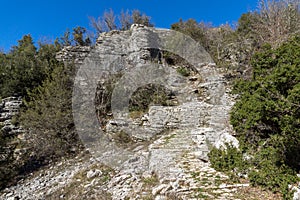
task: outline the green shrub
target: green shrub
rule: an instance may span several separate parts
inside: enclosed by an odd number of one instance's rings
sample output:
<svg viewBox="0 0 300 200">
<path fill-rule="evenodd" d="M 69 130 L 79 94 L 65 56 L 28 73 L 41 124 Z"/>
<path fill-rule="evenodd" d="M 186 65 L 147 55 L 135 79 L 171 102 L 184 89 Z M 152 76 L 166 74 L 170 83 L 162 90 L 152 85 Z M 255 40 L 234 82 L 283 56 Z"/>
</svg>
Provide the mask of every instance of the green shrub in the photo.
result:
<svg viewBox="0 0 300 200">
<path fill-rule="evenodd" d="M 211 163 L 212 167 L 219 171 L 226 172 L 231 175 L 238 176 L 236 175 L 246 174 L 248 170 L 249 165 L 248 161 L 243 158 L 243 152 L 229 144 L 226 144 L 226 149 L 218 149 L 215 147 L 212 148 L 208 155 Z"/>
<path fill-rule="evenodd" d="M 283 195 L 284 199 L 291 199 L 292 195 L 292 191 L 288 187 L 289 184 L 292 184 L 299 180 L 296 175 L 295 171 L 294 171 L 282 162 L 280 158 L 279 152 L 273 147 L 266 147 L 258 152 L 255 156 L 253 166 L 255 169 L 250 171 L 249 176 L 250 181 L 254 185 L 259 185 L 264 187 L 274 192 L 279 192 Z"/>
<path fill-rule="evenodd" d="M 295 171 L 292 170 L 281 161 L 279 153 L 275 148 L 271 147 L 267 147 L 261 150 L 254 155 L 251 156 L 251 158 L 245 159 L 241 150 L 231 146 L 227 144 L 226 149 L 222 149 L 212 148 L 209 154 L 209 157 L 212 167 L 219 171 L 224 172 L 230 176 L 232 180 L 238 180 L 240 175 L 248 175 L 250 181 L 252 185 L 258 186 L 262 186 L 274 192 L 280 192 L 283 196 L 284 199 L 291 199 L 293 190 L 292 192 L 288 186 L 295 183 L 300 180 L 296 175 Z"/>
<path fill-rule="evenodd" d="M 187 68 L 183 67 L 179 67 L 178 69 L 177 67 L 177 71 L 176 69 L 177 73 L 178 73 L 183 76 L 189 76 L 190 74 L 190 72 Z"/>
<path fill-rule="evenodd" d="M 231 122 L 237 134 L 237 136 L 244 149 L 253 156 L 251 163 L 251 170 L 249 174 L 250 180 L 254 185 L 261 185 L 276 192 L 281 192 L 286 200 L 290 198 L 289 184 L 293 184 L 297 180 L 296 173 L 300 171 L 300 128 L 300 103 L 300 37 L 298 36 L 291 39 L 276 49 L 272 49 L 270 45 L 265 45 L 259 52 L 255 54 L 252 60 L 253 74 L 251 80 L 245 80 L 237 81 L 234 87 L 234 92 L 240 95 L 238 100 L 231 111 Z"/>
</svg>

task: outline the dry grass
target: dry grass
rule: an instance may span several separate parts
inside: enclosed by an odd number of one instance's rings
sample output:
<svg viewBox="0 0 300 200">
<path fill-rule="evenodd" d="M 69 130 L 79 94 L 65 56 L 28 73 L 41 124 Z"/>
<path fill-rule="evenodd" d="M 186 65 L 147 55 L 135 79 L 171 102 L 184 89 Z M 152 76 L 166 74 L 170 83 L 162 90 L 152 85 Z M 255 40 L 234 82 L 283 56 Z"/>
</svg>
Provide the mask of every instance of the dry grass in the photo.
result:
<svg viewBox="0 0 300 200">
<path fill-rule="evenodd" d="M 88 168 L 80 171 L 73 176 L 73 180 L 68 184 L 54 192 L 46 197 L 46 199 L 58 199 L 79 200 L 83 199 L 104 200 L 110 200 L 111 198 L 111 194 L 107 191 L 106 190 L 105 184 L 109 181 L 111 176 L 112 176 L 113 172 L 111 168 L 102 165 L 94 164 L 96 165 L 92 165 Z M 91 170 L 95 170 L 96 169 L 101 170 L 102 174 L 101 176 L 97 177 L 97 178 L 97 182 L 93 184 L 91 182 L 96 179 L 96 178 L 88 179 L 87 176 L 87 172 Z"/>
<path fill-rule="evenodd" d="M 270 191 L 262 189 L 263 188 L 257 187 L 240 187 L 242 188 L 238 188 L 235 195 L 233 195 L 242 200 L 262 200 L 260 199 L 267 200 L 280 200 L 282 199 L 282 195 L 278 193 L 274 193 Z"/>
</svg>

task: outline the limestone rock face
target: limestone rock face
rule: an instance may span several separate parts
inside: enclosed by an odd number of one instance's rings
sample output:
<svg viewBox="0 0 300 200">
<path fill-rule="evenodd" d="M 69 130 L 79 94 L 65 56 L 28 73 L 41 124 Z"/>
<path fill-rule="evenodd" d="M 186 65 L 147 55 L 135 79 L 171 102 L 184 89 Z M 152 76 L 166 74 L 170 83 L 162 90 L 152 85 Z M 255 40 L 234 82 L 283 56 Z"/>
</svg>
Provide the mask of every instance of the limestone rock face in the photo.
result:
<svg viewBox="0 0 300 200">
<path fill-rule="evenodd" d="M 68 47 L 64 47 L 63 50 L 57 53 L 56 58 L 58 60 L 63 61 L 66 63 L 73 63 L 78 65 L 82 64 L 83 61 L 89 52 L 90 52 L 91 48 L 92 47 L 86 46 L 66 46 Z"/>
<path fill-rule="evenodd" d="M 14 136 L 18 135 L 18 134 L 23 132 L 21 128 L 16 126 L 13 124 L 12 123 L 12 117 L 19 113 L 19 110 L 22 103 L 22 98 L 20 97 L 9 97 L 2 100 L 0 104 L 0 125 L 2 125 L 2 128 L 1 128 L 4 133 L 4 134 Z"/>
<path fill-rule="evenodd" d="M 63 175 L 67 183 L 60 183 L 58 179 L 59 175 L 48 175 L 42 178 L 34 177 L 34 184 L 28 180 L 21 183 L 19 187 L 8 189 L 4 195 L 9 195 L 11 190 L 22 199 L 30 199 L 28 193 L 34 193 L 34 199 L 42 199 L 47 195 L 53 198 L 72 199 L 66 191 L 76 184 L 76 193 L 82 191 L 82 197 L 92 197 L 87 195 L 91 193 L 99 196 L 108 193 L 111 199 L 197 199 L 202 198 L 201 191 L 206 191 L 205 195 L 214 199 L 233 199 L 233 191 L 242 186 L 219 187 L 214 180 L 215 175 L 224 182 L 230 178 L 217 172 L 209 166 L 208 152 L 211 145 L 222 146 L 222 142 L 232 142 L 237 145 L 235 137 L 230 136 L 232 132 L 229 122 L 229 113 L 235 98 L 231 95 L 225 79 L 204 49 L 187 37 L 167 30 L 157 29 L 137 25 L 133 25 L 130 31 L 115 31 L 101 34 L 93 48 L 85 47 L 67 47 L 57 55 L 57 59 L 70 63 L 74 57 L 78 68 L 73 96 L 74 121 L 79 135 L 94 158 L 81 164 L 83 172 L 89 172 L 79 177 L 75 174 L 79 172 L 78 167 L 69 167 Z M 169 106 L 150 104 L 149 109 L 136 118 L 129 111 L 129 100 L 134 91 L 144 85 L 150 83 L 162 85 L 173 93 L 172 101 L 177 103 Z M 190 67 L 183 66 L 191 72 L 186 76 L 180 74 L 182 63 L 168 64 L 166 51 L 171 51 L 190 63 Z M 101 163 L 110 167 L 114 173 L 105 174 L 105 170 L 91 169 L 93 163 Z M 39 186 L 39 190 L 34 192 L 31 188 L 40 180 L 45 187 Z M 109 86 L 112 76 L 119 78 Z M 96 98 L 100 99 L 99 105 L 95 105 Z M 102 114 L 96 116 L 97 112 Z M 209 192 L 215 190 L 214 194 Z"/>
<path fill-rule="evenodd" d="M 2 100 L 0 104 L 0 123 L 1 131 L 3 135 L 4 138 L 17 138 L 14 140 L 25 140 L 24 134 L 24 130 L 13 122 L 13 117 L 19 113 L 19 110 L 22 103 L 22 98 L 20 97 L 9 97 L 2 99 Z M 5 161 L 11 153 L 13 153 L 13 157 L 15 161 L 19 161 L 22 157 L 22 156 L 26 151 L 26 149 L 22 148 L 14 148 L 12 144 L 12 146 L 8 146 L 2 149 L 4 150 L 0 152 L 0 161 Z"/>
</svg>

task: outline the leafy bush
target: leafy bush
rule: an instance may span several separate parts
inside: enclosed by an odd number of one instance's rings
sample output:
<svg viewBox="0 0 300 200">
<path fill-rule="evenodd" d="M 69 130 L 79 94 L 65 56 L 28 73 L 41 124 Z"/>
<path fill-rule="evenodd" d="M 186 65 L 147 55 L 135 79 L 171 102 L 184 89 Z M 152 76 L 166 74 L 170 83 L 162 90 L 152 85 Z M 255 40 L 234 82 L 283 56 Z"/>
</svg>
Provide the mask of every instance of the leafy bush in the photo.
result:
<svg viewBox="0 0 300 200">
<path fill-rule="evenodd" d="M 246 166 L 246 161 L 244 161 L 242 152 L 238 149 L 229 144 L 226 144 L 226 149 L 218 149 L 215 147 L 212 148 L 208 155 L 210 159 L 212 165 L 216 170 L 227 171 L 232 171 L 232 170 L 244 168 L 245 164 Z"/>
<path fill-rule="evenodd" d="M 250 170 L 249 169 L 250 164 L 250 160 L 246 160 L 241 150 L 234 147 L 230 144 L 226 144 L 226 148 L 224 149 L 218 149 L 214 146 L 210 151 L 208 155 L 212 166 L 215 169 L 226 173 L 230 176 L 233 181 L 238 181 L 240 177 L 247 175 Z"/>
<path fill-rule="evenodd" d="M 299 129 L 300 125 L 300 113 L 299 109 L 300 95 L 300 37 L 294 37 L 277 49 L 272 49 L 270 45 L 266 45 L 252 58 L 253 75 L 251 80 L 241 80 L 237 81 L 234 87 L 234 93 L 240 94 L 239 99 L 233 108 L 231 114 L 231 122 L 237 134 L 240 144 L 240 150 L 227 146 L 226 150 L 213 149 L 209 154 L 212 166 L 218 170 L 224 171 L 237 175 L 241 173 L 247 173 L 252 184 L 265 187 L 275 192 L 279 192 L 283 195 L 284 199 L 291 199 L 292 194 L 288 186 L 300 180 L 296 175 L 300 168 L 300 133 Z M 244 152 L 250 157 L 247 161 L 242 157 Z"/>
<path fill-rule="evenodd" d="M 274 192 L 279 192 L 283 195 L 284 199 L 291 199 L 292 195 L 292 191 L 288 188 L 289 184 L 295 183 L 298 179 L 296 175 L 295 171 L 292 170 L 281 161 L 278 152 L 275 148 L 271 147 L 266 147 L 259 151 L 254 155 L 246 159 L 244 155 L 241 150 L 231 146 L 232 145 L 226 144 L 226 149 L 222 149 L 212 148 L 209 154 L 208 154 L 212 167 L 219 171 L 225 172 L 230 176 L 232 180 L 238 181 L 240 177 L 244 175 L 248 175 L 250 182 L 254 185 L 262 186 Z"/>
<path fill-rule="evenodd" d="M 294 183 L 298 180 L 295 172 L 291 168 L 284 164 L 280 158 L 281 156 L 277 154 L 279 153 L 277 149 L 271 146 L 272 147 L 266 147 L 260 150 L 254 157 L 253 161 L 253 166 L 256 170 L 251 170 L 249 174 L 249 179 L 253 185 L 259 185 L 269 189 L 274 192 L 279 192 L 283 195 L 284 199 L 291 199 L 292 192 L 289 190 L 288 185 Z"/>
<path fill-rule="evenodd" d="M 252 61 L 253 71 L 252 79 L 248 81 L 244 80 L 237 81 L 233 91 L 241 96 L 233 108 L 231 114 L 231 122 L 243 147 L 254 156 L 252 163 L 253 170 L 249 173 L 250 179 L 252 183 L 264 186 L 275 191 L 281 191 L 285 198 L 289 198 L 287 185 L 294 183 L 297 179 L 295 174 L 300 171 L 300 108 L 300 44 L 300 36 L 292 38 L 277 49 L 272 49 L 270 45 L 266 45 L 254 56 Z"/>
</svg>

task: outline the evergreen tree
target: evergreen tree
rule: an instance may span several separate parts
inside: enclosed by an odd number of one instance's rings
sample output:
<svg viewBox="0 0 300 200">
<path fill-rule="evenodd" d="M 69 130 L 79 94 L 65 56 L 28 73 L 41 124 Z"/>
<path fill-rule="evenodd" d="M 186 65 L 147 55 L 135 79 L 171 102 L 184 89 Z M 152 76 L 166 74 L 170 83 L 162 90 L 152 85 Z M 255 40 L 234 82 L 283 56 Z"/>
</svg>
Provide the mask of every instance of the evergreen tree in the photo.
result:
<svg viewBox="0 0 300 200">
<path fill-rule="evenodd" d="M 55 54 L 59 49 L 55 45 L 49 44 L 40 44 L 40 48 L 37 50 L 33 43 L 32 37 L 30 35 L 26 35 L 18 42 L 18 46 L 14 46 L 11 52 L 6 55 L 1 53 L 0 58 L 0 87 L 1 85 L 0 96 L 5 97 L 15 95 L 26 97 L 28 92 L 38 86 L 44 81 L 54 68 L 58 62 L 55 58 Z"/>
<path fill-rule="evenodd" d="M 39 86 L 29 93 L 29 101 L 25 101 L 26 110 L 22 112 L 20 117 L 21 125 L 28 130 L 27 135 L 31 138 L 31 142 L 30 146 L 33 147 L 33 151 L 38 159 L 48 159 L 67 154 L 70 152 L 70 149 L 78 144 L 78 139 L 75 133 L 72 115 L 72 90 L 74 74 L 74 67 L 71 65 L 65 66 L 60 63 L 53 71 L 49 77 Z"/>
</svg>

